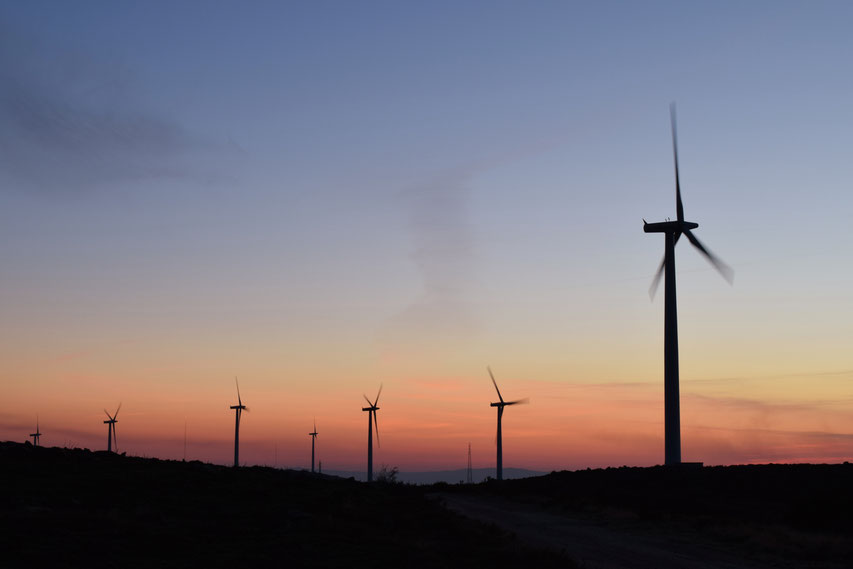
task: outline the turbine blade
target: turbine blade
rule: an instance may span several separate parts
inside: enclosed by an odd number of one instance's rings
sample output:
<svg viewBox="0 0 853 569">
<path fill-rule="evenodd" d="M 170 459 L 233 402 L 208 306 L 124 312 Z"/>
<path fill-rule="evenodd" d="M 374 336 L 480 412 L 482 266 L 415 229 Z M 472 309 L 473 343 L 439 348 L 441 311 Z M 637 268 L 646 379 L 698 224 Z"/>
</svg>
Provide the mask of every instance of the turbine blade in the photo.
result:
<svg viewBox="0 0 853 569">
<path fill-rule="evenodd" d="M 659 286 L 661 278 L 662 278 L 665 272 L 665 255 L 654 277 L 649 289 L 649 293 L 650 299 L 653 299 Z M 681 236 L 681 232 L 676 232 L 674 239 L 674 246 L 676 245 Z"/>
<path fill-rule="evenodd" d="M 118 413 L 121 407 L 122 404 L 121 401 L 113 417 L 111 418 L 116 419 Z"/>
<path fill-rule="evenodd" d="M 496 383 L 496 381 L 491 370 L 489 366 L 487 366 L 487 369 L 497 392 L 500 401 L 503 402 L 503 400 L 500 392 Z"/>
<path fill-rule="evenodd" d="M 654 276 L 651 284 L 649 290 L 649 294 L 650 300 L 653 299 L 659 286 L 660 282 L 665 270 L 665 264 L 666 262 L 665 257 L 662 260 L 660 265 Z"/>
<path fill-rule="evenodd" d="M 706 256 L 711 263 L 729 284 L 733 284 L 733 279 L 734 273 L 732 269 L 709 251 L 705 248 L 697 238 L 693 235 L 691 231 L 686 230 L 685 233 L 689 241 Z"/>
<path fill-rule="evenodd" d="M 509 402 L 506 403 L 506 405 L 525 404 L 529 404 L 529 398 L 526 398 L 522 399 Z"/>
<path fill-rule="evenodd" d="M 381 446 L 379 438 L 379 433 L 377 416 L 377 412 L 373 410 L 373 416 L 375 429 L 377 445 L 378 447 L 382 447 Z"/>
<path fill-rule="evenodd" d="M 378 400 L 381 393 L 382 392 L 383 384 L 380 384 L 380 387 L 373 405 L 374 406 L 378 405 Z"/>
<path fill-rule="evenodd" d="M 116 429 L 114 424 L 112 429 L 113 435 L 113 446 L 115 450 L 116 453 L 118 453 L 117 441 L 116 434 Z"/>
<path fill-rule="evenodd" d="M 369 406 L 374 406 L 374 405 L 366 396 L 366 394 L 363 394 L 364 399 L 368 402 Z"/>
<path fill-rule="evenodd" d="M 109 417 L 108 418 L 112 420 L 113 417 L 109 415 L 109 414 L 105 408 L 104 410 L 105 414 Z"/>
<path fill-rule="evenodd" d="M 500 406 L 502 407 L 498 407 L 497 419 L 498 425 L 496 429 L 495 442 L 496 447 L 498 443 L 498 436 L 500 432 L 500 425 L 504 407 Z"/>
<path fill-rule="evenodd" d="M 670 104 L 671 120 L 671 124 L 673 147 L 674 160 L 676 184 L 676 199 L 677 219 L 680 223 L 684 221 L 684 214 L 680 188 L 677 147 L 676 107 L 674 102 Z"/>
<path fill-rule="evenodd" d="M 242 406 L 242 404 L 239 387 L 239 383 L 236 376 L 235 377 L 235 382 L 238 393 L 238 404 Z"/>
</svg>

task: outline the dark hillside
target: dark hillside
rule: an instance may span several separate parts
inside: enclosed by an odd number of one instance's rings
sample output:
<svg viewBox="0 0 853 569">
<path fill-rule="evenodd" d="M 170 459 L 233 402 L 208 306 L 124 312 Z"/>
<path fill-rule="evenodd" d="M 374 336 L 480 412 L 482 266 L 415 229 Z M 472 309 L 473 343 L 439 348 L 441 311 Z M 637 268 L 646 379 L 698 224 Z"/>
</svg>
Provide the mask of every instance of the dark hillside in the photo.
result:
<svg viewBox="0 0 853 569">
<path fill-rule="evenodd" d="M 460 517 L 425 498 L 423 488 L 396 484 L 364 484 L 351 480 L 264 468 L 229 468 L 194 462 L 160 461 L 76 449 L 40 448 L 14 443 L 0 443 L 0 514 L 2 567 L 219 567 L 274 566 L 301 567 L 516 567 L 521 566 L 566 567 L 565 558 L 528 549 L 496 528 Z"/>
<path fill-rule="evenodd" d="M 674 469 L 662 467 L 636 468 L 629 467 L 554 473 L 541 477 L 509 481 L 504 485 L 485 485 L 482 490 L 520 497 L 529 494 L 545 496 L 551 505 L 578 510 L 595 510 L 603 508 L 616 508 L 630 511 L 643 518 L 656 519 L 701 517 L 786 525 L 803 530 L 832 530 L 853 533 L 853 464 L 840 464 L 753 465 Z"/>
<path fill-rule="evenodd" d="M 537 506 L 540 510 L 632 532 L 662 533 L 684 541 L 711 541 L 741 556 L 772 564 L 791 563 L 795 566 L 824 567 L 851 567 L 853 556 L 853 463 L 830 465 L 751 465 L 722 467 L 644 468 L 616 468 L 554 473 L 541 477 L 483 484 L 469 489 L 447 486 L 445 492 L 506 499 L 512 502 Z"/>
</svg>

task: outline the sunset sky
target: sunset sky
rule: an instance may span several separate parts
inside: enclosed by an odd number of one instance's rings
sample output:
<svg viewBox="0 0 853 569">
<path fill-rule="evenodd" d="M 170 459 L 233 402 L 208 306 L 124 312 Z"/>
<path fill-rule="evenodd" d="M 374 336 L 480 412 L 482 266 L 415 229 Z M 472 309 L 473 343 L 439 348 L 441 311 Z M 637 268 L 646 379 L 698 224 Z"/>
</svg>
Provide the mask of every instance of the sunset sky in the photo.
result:
<svg viewBox="0 0 853 569">
<path fill-rule="evenodd" d="M 465 468 L 469 441 L 475 467 L 494 467 L 495 394 L 485 367 L 491 366 L 506 399 L 530 398 L 530 404 L 505 410 L 503 466 L 550 470 L 663 463 L 663 289 L 651 303 L 647 290 L 665 248 L 662 235 L 643 233 L 642 223 L 676 216 L 668 104 L 678 102 L 681 179 L 686 218 L 701 225 L 694 234 L 736 271 L 732 287 L 687 242 L 677 246 L 683 459 L 711 464 L 850 461 L 853 453 L 853 4 L 846 2 L 111 2 L 35 2 L 0 4 L 0 440 L 24 441 L 40 421 L 43 445 L 106 448 L 105 409 L 122 406 L 117 425 L 118 449 L 135 455 L 182 459 L 186 425 L 188 458 L 228 464 L 233 454 L 235 375 L 249 409 L 241 423 L 241 459 L 247 463 L 309 468 L 313 420 L 324 470 L 365 468 L 368 415 L 360 407 L 383 385 L 375 462 L 410 470 Z"/>
</svg>

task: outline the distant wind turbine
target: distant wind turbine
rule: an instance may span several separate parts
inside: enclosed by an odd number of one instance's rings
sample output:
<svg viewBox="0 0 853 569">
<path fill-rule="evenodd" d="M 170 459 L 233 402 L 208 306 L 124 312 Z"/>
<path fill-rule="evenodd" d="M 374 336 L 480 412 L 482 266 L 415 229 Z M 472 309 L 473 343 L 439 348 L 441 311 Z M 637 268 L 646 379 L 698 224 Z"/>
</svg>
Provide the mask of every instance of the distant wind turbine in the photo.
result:
<svg viewBox="0 0 853 569">
<path fill-rule="evenodd" d="M 497 447 L 496 476 L 497 480 L 502 480 L 502 416 L 504 411 L 504 407 L 511 405 L 529 403 L 529 399 L 525 398 L 520 400 L 505 402 L 502 397 L 490 368 L 486 367 L 499 397 L 499 402 L 490 403 L 490 406 L 497 407 L 497 432 L 496 441 Z"/>
<path fill-rule="evenodd" d="M 35 447 L 39 446 L 40 437 L 41 435 L 39 427 L 39 423 L 38 416 L 37 417 L 37 427 L 36 432 L 29 435 L 31 437 L 33 437 L 33 443 Z"/>
<path fill-rule="evenodd" d="M 235 432 L 234 455 L 234 467 L 239 467 L 239 431 L 241 415 L 242 411 L 244 410 L 248 411 L 248 408 L 242 404 L 239 388 L 239 384 L 235 376 L 235 383 L 237 388 L 238 398 L 238 405 L 234 406 L 230 406 L 230 409 L 235 410 Z"/>
<path fill-rule="evenodd" d="M 367 476 L 367 481 L 372 483 L 373 477 L 373 448 L 372 444 L 373 436 L 373 426 L 376 425 L 376 434 L 377 446 L 380 446 L 379 440 L 378 425 L 376 413 L 379 409 L 378 405 L 378 400 L 382 390 L 382 386 L 381 384 L 374 402 L 371 402 L 364 394 L 364 398 L 370 406 L 362 408 L 362 411 L 366 411 L 369 413 L 368 418 L 368 423 L 369 427 L 368 432 L 368 453 Z"/>
<path fill-rule="evenodd" d="M 117 415 L 121 407 L 121 402 L 112 417 L 104 408 L 104 411 L 108 417 L 108 420 L 102 421 L 106 424 L 108 424 L 108 452 L 113 452 L 113 446 L 115 446 L 115 452 L 118 452 L 115 428 L 115 425 L 117 421 Z"/>
<path fill-rule="evenodd" d="M 685 221 L 680 189 L 677 147 L 676 120 L 675 103 L 670 106 L 671 116 L 671 124 L 675 171 L 677 220 L 653 223 L 644 222 L 644 233 L 665 233 L 665 256 L 656 273 L 650 288 L 650 297 L 654 296 L 663 275 L 665 279 L 665 452 L 665 465 L 676 465 L 681 463 L 679 371 L 677 319 L 676 282 L 674 248 L 682 233 L 702 253 L 730 284 L 733 282 L 733 270 L 724 263 L 701 244 L 690 230 L 698 228 L 698 223 Z"/>
<path fill-rule="evenodd" d="M 472 459 L 471 450 L 471 444 L 469 441 L 468 446 L 468 452 L 467 473 L 466 482 L 469 484 L 473 483 Z"/>
<path fill-rule="evenodd" d="M 314 427 L 313 432 L 309 433 L 309 436 L 312 436 L 312 444 L 311 465 L 311 472 L 314 473 L 315 471 L 315 445 L 316 437 L 318 434 L 316 427 L 316 419 L 314 422 Z"/>
</svg>

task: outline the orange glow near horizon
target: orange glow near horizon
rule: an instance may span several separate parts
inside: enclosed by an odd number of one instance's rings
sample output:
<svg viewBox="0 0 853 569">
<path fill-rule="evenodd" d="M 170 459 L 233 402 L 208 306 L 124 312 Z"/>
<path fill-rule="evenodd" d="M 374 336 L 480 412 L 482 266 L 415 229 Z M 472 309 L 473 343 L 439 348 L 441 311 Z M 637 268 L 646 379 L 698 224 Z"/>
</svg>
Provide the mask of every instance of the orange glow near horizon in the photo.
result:
<svg viewBox="0 0 853 569">
<path fill-rule="evenodd" d="M 544 471 L 627 465 L 651 465 L 663 462 L 663 386 L 650 382 L 580 383 L 516 379 L 495 369 L 505 399 L 530 398 L 530 404 L 509 407 L 504 416 L 504 465 Z M 173 383 L 132 379 L 107 383 L 104 375 L 67 373 L 63 384 L 76 388 L 38 396 L 42 445 L 86 447 L 95 450 L 106 448 L 103 406 L 111 413 L 122 402 L 117 431 L 119 450 L 134 455 L 180 460 L 184 455 L 184 430 L 186 425 L 186 458 L 229 465 L 233 456 L 234 412 L 227 407 L 237 402 L 232 377 L 206 383 L 189 378 Z M 850 434 L 853 400 L 826 402 L 817 388 L 811 400 L 785 398 L 803 378 L 783 377 L 686 381 L 682 383 L 682 440 L 684 460 L 718 464 L 781 462 L 843 462 L 853 454 L 853 438 Z M 316 416 L 318 430 L 317 455 L 325 470 L 364 470 L 366 457 L 367 415 L 361 411 L 363 392 L 373 399 L 380 381 L 361 379 L 364 389 L 341 386 L 333 380 L 280 384 L 247 376 L 240 382 L 244 402 L 249 408 L 241 420 L 241 462 L 295 468 L 310 468 L 310 431 Z M 409 471 L 465 468 L 470 441 L 475 469 L 494 467 L 496 412 L 488 403 L 497 399 L 484 369 L 479 378 L 456 376 L 443 379 L 385 380 L 378 413 L 380 446 L 374 446 L 374 468 L 385 464 Z M 35 412 L 6 414 L 0 428 L 4 439 L 23 441 L 35 425 Z M 39 381 L 27 388 L 15 387 L 12 394 L 17 400 L 34 398 Z M 853 371 L 824 375 L 825 383 L 849 384 Z M 765 390 L 768 383 L 781 395 L 771 403 L 750 395 Z M 102 393 L 96 400 L 85 392 L 96 389 Z M 74 359 L 62 359 L 60 365 L 69 365 Z"/>
</svg>

